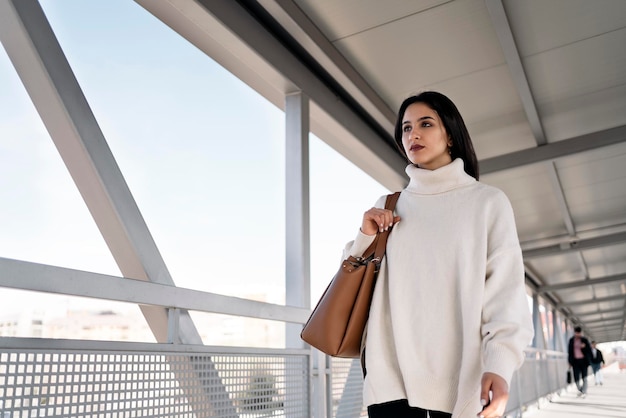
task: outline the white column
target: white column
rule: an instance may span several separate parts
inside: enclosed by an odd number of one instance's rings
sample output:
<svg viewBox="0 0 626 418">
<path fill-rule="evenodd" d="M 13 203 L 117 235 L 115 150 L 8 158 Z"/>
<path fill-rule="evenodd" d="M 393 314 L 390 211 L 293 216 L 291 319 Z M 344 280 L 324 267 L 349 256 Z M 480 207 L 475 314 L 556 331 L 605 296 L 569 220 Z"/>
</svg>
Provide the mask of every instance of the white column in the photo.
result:
<svg viewBox="0 0 626 418">
<path fill-rule="evenodd" d="M 286 96 L 286 174 L 286 305 L 310 308 L 310 241 L 309 180 L 309 107 L 308 97 L 299 92 Z M 286 333 L 286 347 L 291 348 L 301 348 L 305 345 L 300 338 L 301 325 L 295 324 L 287 324 Z"/>
<path fill-rule="evenodd" d="M 310 224 L 309 191 L 309 99 L 302 91 L 286 95 L 285 112 L 286 133 L 285 137 L 286 183 L 286 264 L 285 269 L 286 305 L 295 307 L 310 308 Z M 311 350 L 309 369 L 310 376 L 308 389 L 304 384 L 299 392 L 304 393 L 308 390 L 310 401 L 308 407 L 309 416 L 321 418 L 319 406 L 326 404 L 326 398 L 323 394 L 324 383 L 319 381 L 325 368 L 319 357 L 315 355 L 315 350 Z M 303 325 L 286 323 L 285 328 L 285 343 L 287 348 L 304 348 L 305 344 L 299 336 Z M 289 407 L 293 403 L 301 403 L 300 399 L 285 398 L 285 411 L 298 410 L 297 404 L 295 408 Z"/>
</svg>

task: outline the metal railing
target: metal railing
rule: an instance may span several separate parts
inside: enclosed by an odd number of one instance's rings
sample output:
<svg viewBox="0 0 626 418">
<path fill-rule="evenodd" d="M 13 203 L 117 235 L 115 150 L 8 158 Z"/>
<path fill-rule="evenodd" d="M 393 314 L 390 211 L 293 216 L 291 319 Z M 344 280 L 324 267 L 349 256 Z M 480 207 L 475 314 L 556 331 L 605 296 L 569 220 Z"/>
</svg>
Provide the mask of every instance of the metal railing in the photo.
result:
<svg viewBox="0 0 626 418">
<path fill-rule="evenodd" d="M 10 338 L 0 338 L 0 393 L 2 418 L 51 417 L 259 417 L 267 416 L 309 418 L 309 350 L 264 349 L 119 342 Z"/>
<path fill-rule="evenodd" d="M 180 343 L 177 336 L 179 310 L 190 310 L 269 319 L 286 323 L 303 324 L 308 317 L 308 310 L 253 301 L 128 279 L 0 258 L 0 287 L 39 291 L 159 306 L 169 311 L 168 344 L 0 337 L 0 418 L 61 417 L 253 417 L 329 417 L 352 418 L 367 416 L 362 404 L 362 377 L 359 361 L 326 357 L 315 350 L 209 346 Z M 509 416 L 520 416 L 526 406 L 565 387 L 566 357 L 564 353 L 543 350 L 527 349 L 525 362 L 513 378 L 508 409 Z"/>
<path fill-rule="evenodd" d="M 361 398 L 362 384 L 360 365 L 357 360 L 327 358 L 326 376 L 329 389 L 324 394 L 313 388 L 315 380 L 310 373 L 310 350 L 270 349 L 96 341 L 15 338 L 0 338 L 0 418 L 61 417 L 238 417 L 244 418 L 325 416 L 346 418 L 367 417 Z M 527 349 L 525 362 L 512 381 L 507 416 L 520 417 L 527 406 L 566 387 L 567 362 L 565 353 Z M 315 402 L 310 396 L 322 396 L 326 411 L 313 411 Z"/>
<path fill-rule="evenodd" d="M 525 360 L 521 367 L 514 375 L 511 384 L 509 401 L 507 405 L 507 414 L 512 417 L 520 417 L 527 406 L 537 403 L 541 399 L 559 391 L 567 387 L 566 374 L 568 368 L 567 353 L 530 348 L 525 349 Z"/>
</svg>

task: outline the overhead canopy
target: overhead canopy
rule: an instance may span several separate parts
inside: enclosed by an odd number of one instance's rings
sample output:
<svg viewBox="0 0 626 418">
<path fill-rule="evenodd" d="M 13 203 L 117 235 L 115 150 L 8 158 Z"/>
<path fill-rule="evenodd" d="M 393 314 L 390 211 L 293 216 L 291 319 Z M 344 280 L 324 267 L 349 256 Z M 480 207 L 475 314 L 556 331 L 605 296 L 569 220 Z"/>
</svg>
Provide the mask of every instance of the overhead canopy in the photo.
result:
<svg viewBox="0 0 626 418">
<path fill-rule="evenodd" d="M 390 189 L 398 189 L 406 183 L 403 158 L 393 146 L 391 134 L 397 107 L 406 96 L 427 89 L 439 90 L 454 100 L 467 122 L 480 162 L 481 180 L 504 190 L 513 204 L 527 272 L 527 283 L 543 298 L 600 342 L 625 339 L 626 261 L 626 48 L 626 2 L 619 0 L 538 0 L 516 1 L 486 0 L 422 0 L 406 1 L 346 0 L 174 1 L 137 0 L 147 9 L 282 109 L 285 95 L 299 90 L 311 97 L 311 128 L 314 133 Z"/>
<path fill-rule="evenodd" d="M 280 108 L 284 108 L 286 95 L 303 91 L 310 100 L 310 124 L 312 132 L 392 191 L 406 185 L 405 160 L 393 144 L 391 135 L 397 108 L 406 96 L 425 90 L 439 90 L 456 102 L 469 128 L 479 160 L 482 181 L 502 189 L 512 202 L 524 255 L 528 285 L 540 297 L 599 342 L 626 339 L 626 17 L 626 0 L 261 0 L 135 0 L 139 4 Z"/>
</svg>

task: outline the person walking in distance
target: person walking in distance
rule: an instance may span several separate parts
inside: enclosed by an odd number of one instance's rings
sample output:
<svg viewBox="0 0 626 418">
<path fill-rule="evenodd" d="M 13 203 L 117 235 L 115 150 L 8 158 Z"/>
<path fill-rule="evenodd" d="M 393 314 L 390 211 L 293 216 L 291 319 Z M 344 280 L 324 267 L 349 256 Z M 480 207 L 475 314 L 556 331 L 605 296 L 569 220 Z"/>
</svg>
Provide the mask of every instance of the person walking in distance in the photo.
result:
<svg viewBox="0 0 626 418">
<path fill-rule="evenodd" d="M 590 359 L 592 370 L 594 375 L 595 385 L 603 385 L 603 378 L 601 369 L 603 364 L 605 364 L 602 352 L 596 347 L 596 341 L 592 341 L 591 344 L 592 347 L 591 352 L 591 359 Z"/>
<path fill-rule="evenodd" d="M 568 362 L 573 371 L 574 380 L 577 388 L 579 391 L 578 396 L 582 397 L 586 396 L 587 390 L 587 374 L 590 361 L 592 355 L 591 346 L 587 338 L 582 336 L 582 329 L 579 325 L 574 328 L 574 336 L 570 338 L 568 346 Z"/>
</svg>

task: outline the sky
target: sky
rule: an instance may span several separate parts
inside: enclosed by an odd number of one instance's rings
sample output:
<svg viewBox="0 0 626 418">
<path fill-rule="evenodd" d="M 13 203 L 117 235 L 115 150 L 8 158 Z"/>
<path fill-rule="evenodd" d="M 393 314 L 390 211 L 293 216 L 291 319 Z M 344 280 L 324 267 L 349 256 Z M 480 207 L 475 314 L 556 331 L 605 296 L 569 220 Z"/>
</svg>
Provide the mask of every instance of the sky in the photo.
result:
<svg viewBox="0 0 626 418">
<path fill-rule="evenodd" d="M 265 291 L 268 302 L 284 303 L 285 261 L 285 232 L 284 113 L 132 1 L 41 0 L 41 4 L 171 274 L 177 286 L 248 298 Z M 0 48 L 0 232 L 0 257 L 29 261 L 119 276 L 120 272 L 4 50 Z M 337 268 L 343 246 L 357 234 L 362 214 L 387 190 L 314 136 L 310 136 L 311 255 L 312 303 L 316 301 Z M 0 316 L 30 309 L 61 309 L 115 305 L 108 302 L 1 289 Z M 344 192 L 348 184 L 354 191 L 348 200 Z"/>
</svg>

